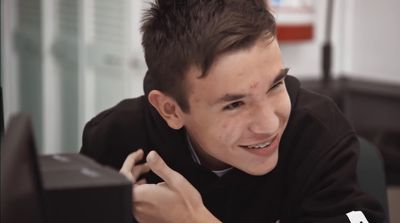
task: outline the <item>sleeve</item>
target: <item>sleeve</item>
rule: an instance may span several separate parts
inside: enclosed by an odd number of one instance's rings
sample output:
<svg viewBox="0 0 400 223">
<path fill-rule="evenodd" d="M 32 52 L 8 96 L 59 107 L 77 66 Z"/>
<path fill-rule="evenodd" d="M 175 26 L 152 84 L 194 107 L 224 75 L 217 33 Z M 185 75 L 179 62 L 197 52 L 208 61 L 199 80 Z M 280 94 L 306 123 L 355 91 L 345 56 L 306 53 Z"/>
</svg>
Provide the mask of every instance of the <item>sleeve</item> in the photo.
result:
<svg viewBox="0 0 400 223">
<path fill-rule="evenodd" d="M 85 126 L 83 131 L 82 140 L 82 145 L 80 153 L 89 157 L 95 160 L 100 163 L 103 163 L 104 157 L 103 157 L 106 152 L 107 146 L 104 141 L 104 137 L 107 136 L 107 128 L 104 128 L 101 124 L 104 119 L 112 110 L 106 110 L 101 113 L 89 121 Z"/>
<path fill-rule="evenodd" d="M 82 145 L 80 153 L 85 155 L 95 160 L 101 164 L 113 167 L 115 169 L 119 170 L 128 155 L 138 149 L 147 147 L 147 137 L 144 125 L 144 120 L 140 104 L 138 105 L 137 101 L 128 101 L 124 101 L 112 108 L 104 111 L 95 117 L 86 124 L 83 131 L 82 140 Z"/>
<path fill-rule="evenodd" d="M 366 222 L 365 218 L 371 223 L 377 223 L 384 222 L 384 216 L 382 207 L 377 201 L 361 190 L 357 182 L 357 177 L 356 170 L 359 151 L 359 144 L 356 135 L 353 133 L 345 136 L 324 153 L 319 155 L 316 159 L 315 165 L 310 168 L 309 177 L 304 188 L 307 188 L 300 202 L 300 210 L 298 222 L 306 222 L 341 223 Z"/>
</svg>

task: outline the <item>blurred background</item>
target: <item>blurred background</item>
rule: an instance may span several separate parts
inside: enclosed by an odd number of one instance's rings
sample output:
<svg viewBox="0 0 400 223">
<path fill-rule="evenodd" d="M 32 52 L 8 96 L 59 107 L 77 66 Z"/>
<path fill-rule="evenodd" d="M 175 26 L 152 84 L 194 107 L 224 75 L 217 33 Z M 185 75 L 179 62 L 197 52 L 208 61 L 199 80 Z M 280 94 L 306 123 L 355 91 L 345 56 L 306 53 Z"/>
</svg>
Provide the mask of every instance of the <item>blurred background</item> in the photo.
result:
<svg viewBox="0 0 400 223">
<path fill-rule="evenodd" d="M 143 9 L 149 6 L 150 0 L 1 0 L 1 49 L 2 125 L 7 122 L 12 114 L 19 111 L 27 112 L 32 116 L 39 153 L 44 154 L 79 151 L 84 124 L 101 111 L 114 105 L 124 98 L 142 95 L 142 81 L 146 70 L 141 43 L 140 22 Z M 290 67 L 290 73 L 300 79 L 305 87 L 332 97 L 354 126 L 360 135 L 376 145 L 381 152 L 384 160 L 387 183 L 390 189 L 389 198 L 392 206 L 400 207 L 400 198 L 396 200 L 390 198 L 400 197 L 400 115 L 400 31 L 400 0 L 289 0 L 285 1 L 271 0 L 269 2 L 278 22 L 278 35 L 285 65 Z M 399 213 L 391 212 L 397 220 L 391 222 L 400 222 Z"/>
</svg>

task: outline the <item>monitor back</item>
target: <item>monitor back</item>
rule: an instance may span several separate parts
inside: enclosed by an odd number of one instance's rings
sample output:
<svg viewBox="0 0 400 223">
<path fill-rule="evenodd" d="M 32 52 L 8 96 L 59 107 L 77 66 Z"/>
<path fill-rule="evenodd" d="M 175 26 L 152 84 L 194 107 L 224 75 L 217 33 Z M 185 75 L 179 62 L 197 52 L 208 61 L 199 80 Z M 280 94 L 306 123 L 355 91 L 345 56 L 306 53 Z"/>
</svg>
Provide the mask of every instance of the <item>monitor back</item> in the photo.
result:
<svg viewBox="0 0 400 223">
<path fill-rule="evenodd" d="M 1 151 L 1 223 L 35 223 L 44 222 L 42 187 L 39 171 L 38 160 L 31 123 L 29 115 L 19 114 L 12 117 L 6 130 Z"/>
</svg>

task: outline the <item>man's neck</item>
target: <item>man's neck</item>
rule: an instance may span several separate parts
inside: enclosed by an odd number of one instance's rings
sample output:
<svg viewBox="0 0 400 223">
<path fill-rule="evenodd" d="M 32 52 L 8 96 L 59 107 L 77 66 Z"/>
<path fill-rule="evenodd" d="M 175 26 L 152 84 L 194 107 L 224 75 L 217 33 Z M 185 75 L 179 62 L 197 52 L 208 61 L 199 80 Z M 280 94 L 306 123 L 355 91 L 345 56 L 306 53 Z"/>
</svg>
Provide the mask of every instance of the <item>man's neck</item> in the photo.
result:
<svg viewBox="0 0 400 223">
<path fill-rule="evenodd" d="M 191 138 L 188 132 L 186 132 L 186 136 L 189 148 L 191 152 L 193 158 L 195 162 L 211 170 L 212 171 L 223 171 L 229 169 L 233 168 L 227 164 L 220 161 L 216 159 L 205 153 L 195 141 L 191 139 Z"/>
</svg>

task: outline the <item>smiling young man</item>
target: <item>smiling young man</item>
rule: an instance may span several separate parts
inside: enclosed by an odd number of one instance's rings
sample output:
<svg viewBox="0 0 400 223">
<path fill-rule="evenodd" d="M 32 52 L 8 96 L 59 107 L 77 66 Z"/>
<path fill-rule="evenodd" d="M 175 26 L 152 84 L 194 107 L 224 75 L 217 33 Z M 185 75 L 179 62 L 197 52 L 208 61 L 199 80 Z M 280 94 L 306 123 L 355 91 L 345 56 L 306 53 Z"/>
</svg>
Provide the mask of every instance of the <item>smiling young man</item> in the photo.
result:
<svg viewBox="0 0 400 223">
<path fill-rule="evenodd" d="M 104 164 L 117 168 L 133 182 L 133 216 L 139 222 L 326 222 L 383 222 L 382 210 L 379 204 L 361 191 L 356 181 L 356 166 L 358 155 L 358 143 L 354 131 L 333 103 L 328 99 L 302 89 L 295 78 L 287 75 L 288 70 L 283 64 L 278 43 L 275 37 L 275 22 L 263 0 L 204 0 L 182 1 L 159 0 L 147 11 L 142 28 L 143 34 L 143 43 L 148 70 L 144 82 L 145 96 L 125 100 L 95 117 L 85 127 L 81 152 Z"/>
</svg>

